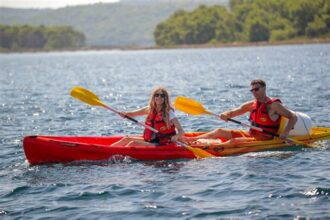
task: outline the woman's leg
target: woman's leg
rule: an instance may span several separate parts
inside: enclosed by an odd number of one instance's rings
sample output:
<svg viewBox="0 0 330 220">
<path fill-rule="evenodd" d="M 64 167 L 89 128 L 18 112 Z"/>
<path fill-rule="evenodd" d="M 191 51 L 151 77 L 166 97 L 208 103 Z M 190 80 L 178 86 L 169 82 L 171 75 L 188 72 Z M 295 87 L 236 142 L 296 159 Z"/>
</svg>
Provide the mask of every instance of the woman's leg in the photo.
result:
<svg viewBox="0 0 330 220">
<path fill-rule="evenodd" d="M 124 137 L 118 141 L 110 145 L 111 146 L 128 146 L 129 143 L 133 141 L 143 141 L 143 138 L 141 137 L 131 137 L 128 136 Z"/>
<path fill-rule="evenodd" d="M 144 141 L 144 139 L 140 139 L 142 140 L 133 140 L 129 142 L 126 146 L 156 146 L 156 144 L 154 143 L 152 143 Z"/>
<path fill-rule="evenodd" d="M 244 143 L 252 141 L 253 141 L 257 140 L 252 136 L 250 134 L 248 131 L 238 130 L 231 130 L 231 135 L 232 137 L 226 142 L 224 143 L 238 144 Z"/>
</svg>

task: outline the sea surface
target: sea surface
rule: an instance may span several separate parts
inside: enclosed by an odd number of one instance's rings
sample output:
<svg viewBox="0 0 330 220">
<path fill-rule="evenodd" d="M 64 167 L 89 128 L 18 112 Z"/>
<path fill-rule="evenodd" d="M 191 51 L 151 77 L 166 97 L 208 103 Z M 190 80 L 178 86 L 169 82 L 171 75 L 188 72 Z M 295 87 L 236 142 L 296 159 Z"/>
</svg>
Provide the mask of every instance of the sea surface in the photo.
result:
<svg viewBox="0 0 330 220">
<path fill-rule="evenodd" d="M 207 49 L 181 49 L 125 51 L 98 51 L 0 54 L 0 219 L 193 219 L 330 219 L 330 141 L 319 142 L 319 148 L 251 153 L 238 156 L 199 160 L 165 161 L 142 162 L 129 158 L 118 160 L 114 158 L 100 162 L 84 162 L 30 166 L 26 161 L 22 143 L 23 136 L 32 135 L 107 136 L 119 134 L 139 134 L 143 132 L 142 128 L 102 108 L 94 108 L 70 97 L 70 90 L 77 85 L 85 87 L 97 94 L 104 103 L 120 111 L 132 110 L 146 105 L 152 89 L 162 84 L 170 91 L 172 102 L 177 95 L 183 95 L 200 101 L 208 110 L 218 114 L 252 99 L 249 89 L 250 80 L 261 78 L 266 81 L 268 96 L 279 97 L 288 108 L 308 114 L 312 119 L 315 126 L 330 127 L 330 43 L 317 45 L 246 47 Z M 218 127 L 242 128 L 235 124 L 224 122 L 210 116 L 190 116 L 177 111 L 176 115 L 186 131 L 208 131 Z M 237 119 L 247 123 L 247 114 Z M 136 118 L 141 121 L 145 118 Z"/>
</svg>

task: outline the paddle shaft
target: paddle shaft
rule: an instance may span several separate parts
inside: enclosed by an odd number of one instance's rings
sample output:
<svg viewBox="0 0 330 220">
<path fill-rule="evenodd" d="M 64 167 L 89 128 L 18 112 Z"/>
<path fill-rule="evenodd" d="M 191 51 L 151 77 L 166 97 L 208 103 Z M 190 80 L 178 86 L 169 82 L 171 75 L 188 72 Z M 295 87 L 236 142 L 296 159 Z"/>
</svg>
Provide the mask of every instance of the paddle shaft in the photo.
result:
<svg viewBox="0 0 330 220">
<path fill-rule="evenodd" d="M 228 121 L 234 122 L 234 123 L 242 125 L 253 129 L 259 131 L 273 136 L 280 137 L 280 135 L 264 130 L 261 128 L 251 125 L 245 123 L 229 118 L 228 117 Z"/>
</svg>

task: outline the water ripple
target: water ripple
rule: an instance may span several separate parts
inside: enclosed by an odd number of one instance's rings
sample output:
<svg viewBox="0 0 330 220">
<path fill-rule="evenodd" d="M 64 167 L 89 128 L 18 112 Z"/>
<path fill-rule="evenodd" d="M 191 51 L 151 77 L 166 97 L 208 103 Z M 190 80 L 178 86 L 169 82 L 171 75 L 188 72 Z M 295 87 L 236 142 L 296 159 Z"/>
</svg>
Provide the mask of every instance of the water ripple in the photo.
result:
<svg viewBox="0 0 330 220">
<path fill-rule="evenodd" d="M 330 194 L 330 188 L 315 187 L 313 188 L 307 189 L 304 193 L 304 195 L 312 197 L 317 196 L 315 197 L 320 196 L 329 196 Z"/>
</svg>

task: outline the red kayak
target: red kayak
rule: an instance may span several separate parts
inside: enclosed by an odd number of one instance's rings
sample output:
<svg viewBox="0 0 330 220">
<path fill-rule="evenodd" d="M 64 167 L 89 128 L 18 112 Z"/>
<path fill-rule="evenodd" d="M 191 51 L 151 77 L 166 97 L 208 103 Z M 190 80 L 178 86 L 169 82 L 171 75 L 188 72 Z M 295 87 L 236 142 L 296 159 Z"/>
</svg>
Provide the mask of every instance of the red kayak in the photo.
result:
<svg viewBox="0 0 330 220">
<path fill-rule="evenodd" d="M 164 160 L 187 159 L 194 159 L 195 155 L 191 151 L 184 148 L 173 143 L 162 146 L 137 146 L 127 147 L 123 146 L 115 147 L 109 146 L 123 137 L 122 136 L 100 137 L 78 137 L 44 136 L 26 136 L 23 141 L 23 145 L 27 160 L 32 165 L 50 163 L 68 162 L 86 160 L 96 161 L 101 160 L 107 160 L 116 155 L 121 155 L 130 157 L 139 160 Z M 219 140 L 219 142 L 205 144 L 202 146 L 193 146 L 199 147 L 216 156 L 227 156 L 245 153 L 277 149 L 288 147 L 288 145 L 279 139 L 264 141 L 254 141 L 235 143 L 229 143 L 224 140 Z M 294 139 L 307 143 L 311 143 L 320 140 L 330 139 L 330 128 L 316 127 L 312 129 L 312 135 L 295 137 Z M 201 132 L 195 133 L 186 133 L 185 136 L 194 136 L 202 133 Z"/>
<path fill-rule="evenodd" d="M 28 161 L 31 165 L 37 164 L 59 162 L 67 162 L 81 160 L 107 160 L 115 155 L 122 155 L 131 157 L 140 160 L 163 160 L 180 159 L 184 158 L 191 159 L 195 158 L 194 154 L 190 151 L 176 145 L 175 143 L 163 146 L 148 146 L 126 147 L 112 147 L 111 144 L 122 138 L 122 136 L 106 137 L 70 137 L 48 136 L 26 136 L 23 141 L 24 150 Z"/>
</svg>

